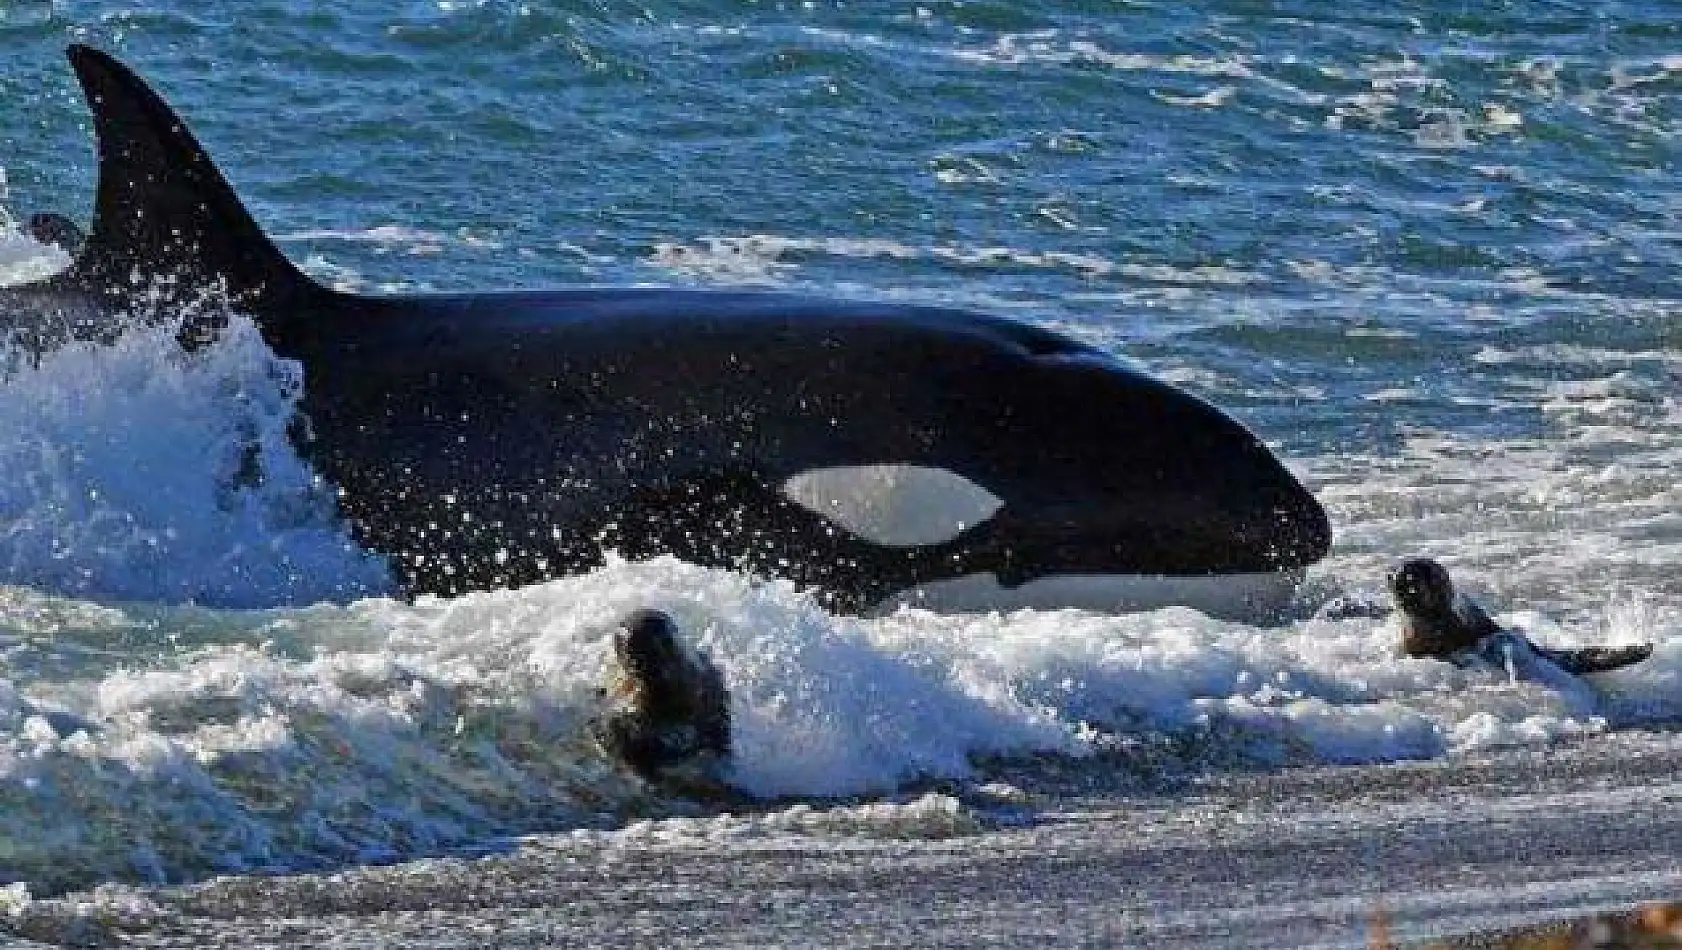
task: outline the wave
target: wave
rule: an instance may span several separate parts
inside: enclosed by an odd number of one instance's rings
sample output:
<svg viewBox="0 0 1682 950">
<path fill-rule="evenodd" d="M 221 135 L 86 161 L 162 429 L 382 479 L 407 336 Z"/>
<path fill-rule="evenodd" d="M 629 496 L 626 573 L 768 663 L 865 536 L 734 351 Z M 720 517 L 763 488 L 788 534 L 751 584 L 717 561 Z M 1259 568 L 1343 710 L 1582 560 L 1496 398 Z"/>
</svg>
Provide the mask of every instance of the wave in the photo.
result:
<svg viewBox="0 0 1682 950">
<path fill-rule="evenodd" d="M 570 829 L 602 835 L 646 819 L 678 819 L 696 806 L 664 797 L 607 761 L 588 736 L 615 619 L 636 606 L 666 609 L 723 670 L 731 688 L 736 757 L 730 781 L 764 800 L 780 833 L 923 835 L 934 819 L 794 818 L 772 800 L 888 796 L 930 782 L 1030 782 L 1077 767 L 1112 789 L 1201 770 L 1439 758 L 1592 736 L 1623 725 L 1682 715 L 1682 608 L 1634 599 L 1606 606 L 1603 629 L 1582 630 L 1519 614 L 1538 638 L 1558 642 L 1652 639 L 1660 644 L 1653 661 L 1597 680 L 1597 692 L 1561 693 L 1490 670 L 1393 657 L 1397 630 L 1390 619 L 1308 617 L 1279 630 L 1225 623 L 1182 608 L 1119 617 L 1062 610 L 951 617 L 907 609 L 876 618 L 834 617 L 793 587 L 664 560 L 625 564 L 527 589 L 408 604 L 385 599 L 269 612 L 127 613 L 80 619 L 68 608 L 49 638 L 30 631 L 23 618 L 41 613 L 39 594 L 0 616 L 11 671 L 0 693 L 0 879 L 29 882 L 39 892 L 101 880 L 166 881 L 393 861 L 495 842 L 511 835 Z M 948 830 L 990 819 L 941 804 Z"/>
</svg>

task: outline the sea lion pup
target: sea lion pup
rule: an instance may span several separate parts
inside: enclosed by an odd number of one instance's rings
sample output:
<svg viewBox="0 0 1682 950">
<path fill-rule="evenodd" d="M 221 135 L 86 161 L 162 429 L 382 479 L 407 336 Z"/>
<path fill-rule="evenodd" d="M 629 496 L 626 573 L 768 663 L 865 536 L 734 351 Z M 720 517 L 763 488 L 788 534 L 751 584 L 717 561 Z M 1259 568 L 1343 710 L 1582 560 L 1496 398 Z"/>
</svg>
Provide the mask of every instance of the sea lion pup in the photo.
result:
<svg viewBox="0 0 1682 950">
<path fill-rule="evenodd" d="M 26 230 L 30 237 L 39 243 L 56 246 L 72 257 L 77 256 L 85 241 L 85 236 L 80 227 L 64 215 L 50 212 L 39 212 L 31 215 L 26 224 Z"/>
<path fill-rule="evenodd" d="M 1398 609 L 1404 614 L 1401 653 L 1407 657 L 1435 658 L 1458 664 L 1482 653 L 1497 661 L 1510 660 L 1509 650 L 1520 646 L 1572 675 L 1620 669 L 1651 657 L 1652 644 L 1561 650 L 1537 646 L 1521 633 L 1503 628 L 1475 603 L 1457 594 L 1446 569 L 1430 558 L 1405 559 L 1387 578 Z"/>
<path fill-rule="evenodd" d="M 705 785 L 711 771 L 728 760 L 731 751 L 729 697 L 722 675 L 708 657 L 680 643 L 675 623 L 663 612 L 642 609 L 625 616 L 614 638 L 615 663 L 607 687 L 599 691 L 606 707 L 595 725 L 595 736 L 605 751 L 651 783 L 674 778 L 693 785 L 697 770 Z"/>
</svg>

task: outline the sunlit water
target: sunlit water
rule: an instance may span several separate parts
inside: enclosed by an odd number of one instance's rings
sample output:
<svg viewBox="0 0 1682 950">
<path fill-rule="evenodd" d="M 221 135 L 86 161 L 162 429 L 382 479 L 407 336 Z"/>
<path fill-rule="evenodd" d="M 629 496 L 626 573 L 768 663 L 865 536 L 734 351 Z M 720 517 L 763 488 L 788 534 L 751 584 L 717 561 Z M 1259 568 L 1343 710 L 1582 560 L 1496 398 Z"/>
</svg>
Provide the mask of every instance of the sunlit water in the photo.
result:
<svg viewBox="0 0 1682 950">
<path fill-rule="evenodd" d="M 284 251 L 325 283 L 369 291 L 581 283 L 758 284 L 827 294 L 943 302 L 1010 314 L 1094 341 L 1224 406 L 1272 443 L 1330 508 L 1338 542 L 1281 628 L 1216 621 L 1196 613 L 831 616 L 793 588 L 667 561 L 625 563 L 530 589 L 404 604 L 332 516 L 332 492 L 291 455 L 284 436 L 300 377 L 240 318 L 213 348 L 183 355 L 166 324 L 12 364 L 0 381 L 0 759 L 0 877 L 42 892 L 105 881 L 156 882 L 389 862 L 545 831 L 615 834 L 629 822 L 685 812 L 612 768 L 585 738 L 614 616 L 637 605 L 668 608 L 721 666 L 733 687 L 738 785 L 754 794 L 818 800 L 749 819 L 785 833 L 942 837 L 1017 814 L 1003 775 L 1084 762 L 1114 796 L 1173 775 L 1458 757 L 1673 726 L 1682 715 L 1682 304 L 1677 145 L 1682 129 L 1682 21 L 1660 0 L 1574 11 L 1538 1 L 1488 13 L 1402 13 L 1389 4 L 1050 5 L 471 3 L 314 5 L 268 1 L 155 9 L 60 1 L 0 6 L 0 154 L 8 216 L 50 207 L 85 217 L 93 174 L 86 113 L 59 50 L 72 39 L 102 44 L 138 67 L 182 111 Z M 1656 643 L 1654 659 L 1574 691 L 1394 656 L 1395 620 L 1341 606 L 1382 605 L 1382 570 L 1415 552 L 1441 557 L 1492 610 L 1550 644 Z M 7 224 L 0 232 L 0 283 L 23 283 L 66 263 Z M 231 477 L 253 444 L 271 477 L 258 489 Z M 902 802 L 822 811 L 822 799 L 858 794 Z"/>
</svg>

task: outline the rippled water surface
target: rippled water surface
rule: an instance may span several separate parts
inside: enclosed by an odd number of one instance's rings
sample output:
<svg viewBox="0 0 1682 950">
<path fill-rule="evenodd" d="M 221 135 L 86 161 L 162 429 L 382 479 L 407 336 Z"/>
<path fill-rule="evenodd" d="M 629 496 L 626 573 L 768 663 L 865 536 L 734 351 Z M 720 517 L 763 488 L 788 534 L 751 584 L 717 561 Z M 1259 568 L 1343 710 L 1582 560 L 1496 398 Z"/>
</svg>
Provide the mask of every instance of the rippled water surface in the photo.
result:
<svg viewBox="0 0 1682 950">
<path fill-rule="evenodd" d="M 742 786 L 799 800 L 716 835 L 915 839 L 1033 820 L 1010 786 L 1081 768 L 1124 814 L 1130 790 L 1204 777 L 1414 760 L 1446 763 L 1616 739 L 1639 757 L 1682 718 L 1682 184 L 1682 15 L 1666 0 L 1595 3 L 722 2 L 184 3 L 152 6 L 24 0 L 0 5 L 0 283 L 21 283 L 65 264 L 8 222 L 40 209 L 87 217 L 94 176 L 88 115 L 61 52 L 69 41 L 98 44 L 136 67 L 179 109 L 283 251 L 321 281 L 359 290 L 477 289 L 587 283 L 769 286 L 843 296 L 941 302 L 1009 314 L 1098 343 L 1223 406 L 1264 436 L 1329 506 L 1338 535 L 1334 556 L 1311 572 L 1296 619 L 1280 629 L 1214 621 L 1195 613 L 831 616 L 789 588 L 667 561 L 621 565 L 533 589 L 410 604 L 386 598 L 382 566 L 349 545 L 326 490 L 291 455 L 284 436 L 297 380 L 242 320 L 210 351 L 184 358 L 166 328 L 18 362 L 0 379 L 0 752 L 0 879 L 49 890 L 393 862 L 552 831 L 601 834 L 688 807 L 653 795 L 603 763 L 582 732 L 616 612 L 647 603 L 672 609 L 732 678 Z M 1393 656 L 1394 620 L 1322 612 L 1325 602 L 1378 603 L 1385 565 L 1411 552 L 1441 557 L 1496 613 L 1554 644 L 1656 642 L 1655 659 L 1574 692 Z M 274 475 L 261 490 L 228 484 L 252 442 Z M 887 802 L 823 812 L 826 797 L 864 794 Z M 948 779 L 971 783 L 956 799 L 918 792 Z"/>
</svg>

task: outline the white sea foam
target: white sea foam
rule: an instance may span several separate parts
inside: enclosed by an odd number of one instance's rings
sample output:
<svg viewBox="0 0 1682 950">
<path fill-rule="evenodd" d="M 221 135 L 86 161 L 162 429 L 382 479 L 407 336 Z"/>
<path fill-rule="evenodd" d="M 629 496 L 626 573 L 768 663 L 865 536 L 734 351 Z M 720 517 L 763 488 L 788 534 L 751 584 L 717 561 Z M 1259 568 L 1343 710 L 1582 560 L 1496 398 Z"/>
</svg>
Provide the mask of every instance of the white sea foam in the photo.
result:
<svg viewBox="0 0 1682 950">
<path fill-rule="evenodd" d="M 0 379 L 0 583 L 116 600 L 192 601 L 240 606 L 342 599 L 391 589 L 385 564 L 354 547 L 335 515 L 333 492 L 300 461 L 286 437 L 301 388 L 299 367 L 275 358 L 251 321 L 233 314 L 216 344 L 188 355 L 175 339 L 183 320 L 206 315 L 177 312 L 112 316 L 130 327 L 113 343 L 72 343 L 42 354 L 8 353 Z M 64 265 L 63 254 L 0 224 L 0 286 L 20 286 Z"/>
<path fill-rule="evenodd" d="M 1472 356 L 1476 362 L 1491 365 L 1557 366 L 1574 364 L 1589 367 L 1620 366 L 1649 363 L 1655 363 L 1673 367 L 1682 367 L 1682 351 L 1658 350 L 1623 350 L 1564 343 L 1553 343 L 1521 347 L 1485 346 Z"/>
<path fill-rule="evenodd" d="M 695 817 L 687 816 L 642 820 L 614 830 L 578 829 L 564 837 L 540 837 L 531 844 L 549 850 L 584 847 L 607 848 L 642 847 L 651 843 L 708 848 L 727 842 L 737 845 L 755 842 L 773 842 L 798 837 L 907 840 L 912 839 L 934 840 L 968 836 L 985 831 L 989 822 L 958 798 L 948 794 L 929 793 L 905 800 L 883 800 L 829 807 L 801 803 L 744 814 L 727 813 Z"/>
<path fill-rule="evenodd" d="M 1070 272 L 1087 277 L 1117 276 L 1172 285 L 1236 287 L 1270 283 L 1268 275 L 1220 265 L 1178 266 L 1122 262 L 1095 255 L 1056 251 L 1031 251 L 1013 248 L 943 245 L 919 246 L 883 239 L 837 237 L 808 238 L 763 234 L 736 236 L 708 236 L 689 244 L 662 242 L 655 247 L 650 262 L 678 274 L 730 282 L 779 282 L 797 267 L 800 256 L 819 255 L 858 259 L 925 260 L 953 266 L 986 269 L 1016 268 Z"/>
<path fill-rule="evenodd" d="M 1062 36 L 1057 30 L 999 35 L 986 45 L 952 49 L 949 55 L 958 60 L 984 66 L 1035 64 L 1070 64 L 1091 65 L 1124 72 L 1146 71 L 1232 78 L 1248 78 L 1252 73 L 1242 57 L 1219 58 L 1181 54 L 1155 54 L 1108 49 L 1094 40 Z"/>
<path fill-rule="evenodd" d="M 41 279 L 64 270 L 70 263 L 70 258 L 63 250 L 55 246 L 40 244 L 21 231 L 5 207 L 0 205 L 0 287 L 18 285 Z M 4 170 L 0 168 L 0 198 L 4 197 L 5 187 Z"/>
<path fill-rule="evenodd" d="M 1225 107 L 1237 93 L 1237 87 L 1229 85 L 1215 87 L 1204 93 L 1194 96 L 1180 95 L 1161 92 L 1153 92 L 1153 97 L 1167 104 L 1181 107 L 1210 109 Z"/>
<path fill-rule="evenodd" d="M 285 437 L 299 388 L 298 369 L 275 359 L 248 320 L 233 319 L 217 345 L 190 355 L 180 352 L 173 323 L 137 328 L 111 344 L 74 344 L 56 349 L 0 379 L 0 581 L 107 598 L 242 604 L 303 602 L 387 589 L 385 568 L 352 547 L 343 528 L 334 521 L 333 493 L 300 462 Z"/>
<path fill-rule="evenodd" d="M 638 605 L 666 608 L 722 668 L 731 686 L 736 759 L 730 780 L 753 795 L 827 796 L 890 792 L 915 779 L 981 780 L 981 760 L 1087 759 L 1122 781 L 1135 770 L 1427 758 L 1593 735 L 1626 721 L 1682 715 L 1674 684 L 1682 669 L 1682 611 L 1664 601 L 1623 599 L 1594 618 L 1605 627 L 1552 625 L 1544 615 L 1514 615 L 1552 643 L 1659 640 L 1660 654 L 1641 668 L 1602 677 L 1591 699 L 1508 678 L 1506 672 L 1395 658 L 1393 620 L 1310 618 L 1276 631 L 1223 622 L 1180 608 L 1127 616 L 1027 611 L 1011 615 L 944 616 L 909 610 L 869 620 L 834 617 L 791 588 L 658 559 L 517 591 L 407 604 L 384 600 L 261 615 L 163 658 L 144 640 L 126 648 L 148 668 L 77 655 L 78 644 L 120 651 L 107 625 L 57 631 L 42 673 L 0 691 L 0 831 L 12 845 L 4 873 L 47 887 L 98 879 L 182 879 L 218 872 L 391 860 L 535 830 L 608 827 L 650 815 L 678 819 L 684 813 L 605 761 L 586 736 L 614 617 Z M 639 826 L 628 838 L 840 834 L 937 836 L 963 833 L 985 818 L 936 800 L 916 812 L 774 812 L 768 817 Z"/>
<path fill-rule="evenodd" d="M 357 229 L 314 229 L 274 235 L 274 240 L 284 243 L 297 242 L 336 242 L 372 245 L 384 251 L 398 251 L 413 256 L 435 256 L 451 245 L 494 250 L 504 247 L 499 241 L 477 235 L 464 227 L 452 234 L 395 224 L 389 224 Z"/>
</svg>

